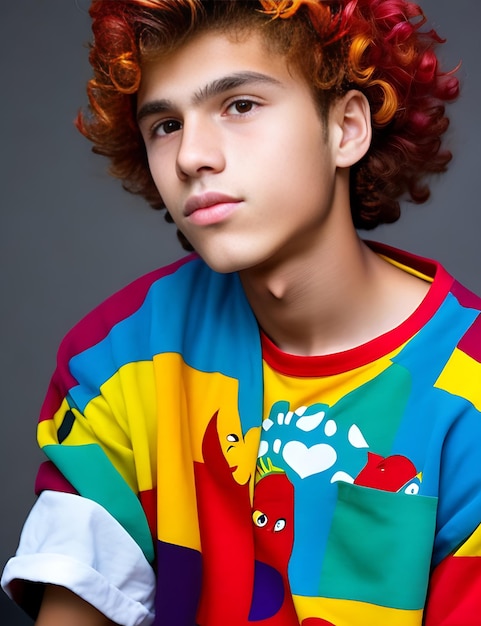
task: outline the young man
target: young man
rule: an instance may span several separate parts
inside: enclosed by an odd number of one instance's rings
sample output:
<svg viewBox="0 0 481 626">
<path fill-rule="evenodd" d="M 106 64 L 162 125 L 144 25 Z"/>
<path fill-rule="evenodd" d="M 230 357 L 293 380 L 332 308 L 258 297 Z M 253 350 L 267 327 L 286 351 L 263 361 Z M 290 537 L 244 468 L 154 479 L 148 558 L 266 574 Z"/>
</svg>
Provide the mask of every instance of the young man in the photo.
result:
<svg viewBox="0 0 481 626">
<path fill-rule="evenodd" d="M 39 498 L 25 527 L 19 550 L 4 571 L 3 586 L 34 615 L 41 603 L 38 625 L 154 624 L 174 626 L 475 625 L 480 610 L 481 468 L 477 458 L 481 434 L 479 378 L 481 370 L 481 302 L 436 263 L 360 239 L 355 228 L 396 220 L 402 193 L 419 202 L 427 199 L 426 174 L 443 171 L 451 155 L 439 146 L 447 125 L 443 104 L 457 95 L 457 80 L 439 70 L 434 50 L 438 35 L 425 29 L 421 9 L 402 0 L 221 0 L 95 0 L 91 5 L 95 38 L 90 56 L 96 74 L 89 86 L 91 115 L 79 118 L 79 127 L 112 162 L 112 170 L 132 192 L 142 193 L 154 206 L 166 208 L 186 247 L 197 253 L 136 281 L 85 318 L 65 339 L 39 423 L 39 441 L 49 460 L 38 473 Z"/>
</svg>

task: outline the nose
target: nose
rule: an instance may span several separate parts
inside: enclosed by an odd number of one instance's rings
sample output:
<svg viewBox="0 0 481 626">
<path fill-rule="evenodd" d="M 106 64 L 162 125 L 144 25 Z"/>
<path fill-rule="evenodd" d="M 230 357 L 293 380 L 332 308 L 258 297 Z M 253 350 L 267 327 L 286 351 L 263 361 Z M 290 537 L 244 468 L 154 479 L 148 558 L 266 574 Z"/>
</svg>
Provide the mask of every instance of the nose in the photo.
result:
<svg viewBox="0 0 481 626">
<path fill-rule="evenodd" d="M 184 118 L 181 140 L 177 155 L 177 170 L 179 177 L 184 178 L 201 176 L 206 173 L 215 173 L 223 170 L 225 166 L 225 160 L 220 131 L 214 121 L 195 116 L 191 118 Z"/>
</svg>

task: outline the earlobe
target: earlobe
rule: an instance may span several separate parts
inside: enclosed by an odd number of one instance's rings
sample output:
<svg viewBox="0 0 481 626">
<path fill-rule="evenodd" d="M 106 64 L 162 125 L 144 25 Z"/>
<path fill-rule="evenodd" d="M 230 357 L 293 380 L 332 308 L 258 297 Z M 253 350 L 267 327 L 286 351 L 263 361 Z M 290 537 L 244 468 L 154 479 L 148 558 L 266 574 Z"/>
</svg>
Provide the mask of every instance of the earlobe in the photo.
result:
<svg viewBox="0 0 481 626">
<path fill-rule="evenodd" d="M 356 90 L 350 91 L 334 105 L 336 118 L 339 130 L 339 141 L 337 146 L 336 163 L 337 167 L 344 168 L 350 167 L 356 163 L 366 154 L 370 147 L 372 134 L 370 105 L 366 97 L 360 92 Z"/>
</svg>

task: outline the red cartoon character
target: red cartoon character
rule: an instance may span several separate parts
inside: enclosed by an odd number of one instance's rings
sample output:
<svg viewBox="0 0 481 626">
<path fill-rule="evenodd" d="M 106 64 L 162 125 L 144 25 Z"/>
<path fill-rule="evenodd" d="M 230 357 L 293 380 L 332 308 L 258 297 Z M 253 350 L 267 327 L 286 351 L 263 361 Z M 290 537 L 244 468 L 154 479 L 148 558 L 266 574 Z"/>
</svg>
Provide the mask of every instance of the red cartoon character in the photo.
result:
<svg viewBox="0 0 481 626">
<path fill-rule="evenodd" d="M 367 463 L 355 479 L 354 484 L 390 492 L 397 492 L 414 479 L 419 476 L 415 466 L 408 458 L 401 455 L 393 455 L 386 458 L 372 452 L 368 452 L 368 458 Z"/>
</svg>

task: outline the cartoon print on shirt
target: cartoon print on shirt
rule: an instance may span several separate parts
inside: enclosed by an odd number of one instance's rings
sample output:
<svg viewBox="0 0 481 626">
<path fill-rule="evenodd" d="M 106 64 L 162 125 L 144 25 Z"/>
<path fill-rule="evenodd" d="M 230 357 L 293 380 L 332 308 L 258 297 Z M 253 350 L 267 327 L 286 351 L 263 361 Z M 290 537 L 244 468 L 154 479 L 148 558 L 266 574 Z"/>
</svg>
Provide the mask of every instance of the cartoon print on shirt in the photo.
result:
<svg viewBox="0 0 481 626">
<path fill-rule="evenodd" d="M 400 455 L 393 455 L 386 458 L 374 453 L 368 451 L 368 460 L 364 467 L 354 480 L 354 484 L 391 492 L 403 492 L 409 495 L 416 495 L 419 491 L 419 485 L 422 479 L 422 473 L 418 473 L 413 463 L 407 457 Z"/>
<path fill-rule="evenodd" d="M 320 560 L 317 555 L 309 554 L 308 541 L 310 545 L 325 521 L 325 506 L 334 508 L 335 500 L 330 503 L 318 495 L 332 490 L 332 484 L 341 479 L 351 483 L 365 464 L 367 450 L 369 445 L 359 426 L 351 421 L 347 425 L 331 417 L 332 411 L 326 404 L 315 403 L 310 406 L 291 407 L 286 400 L 274 403 L 267 418 L 263 421 L 258 463 L 270 463 L 283 469 L 294 489 L 296 533 L 288 569 L 293 593 L 306 593 L 304 580 L 316 581 L 320 570 Z M 302 574 L 309 569 L 308 579 Z M 297 589 L 296 584 L 304 586 Z"/>
<path fill-rule="evenodd" d="M 288 565 L 294 538 L 294 490 L 292 484 L 283 471 L 269 464 L 261 464 L 258 468 L 258 481 L 255 487 L 252 518 L 256 560 L 252 603 L 249 615 L 249 621 L 257 622 L 269 619 L 269 624 L 282 626 L 297 623 L 297 620 L 288 579 Z M 270 620 L 275 616 L 274 622 Z"/>
<path fill-rule="evenodd" d="M 256 555 L 254 592 L 249 617 L 250 622 L 270 624 L 268 626 L 290 626 L 299 622 L 293 603 L 288 576 L 288 566 L 294 539 L 295 522 L 294 517 L 294 489 L 284 472 L 269 461 L 265 462 L 261 459 L 258 466 L 255 494 L 252 517 Z M 301 620 L 301 626 L 334 626 L 332 622 L 316 617 L 309 617 Z"/>
<path fill-rule="evenodd" d="M 339 393 L 340 400 L 331 404 L 316 401 L 314 393 L 309 397 L 314 402 L 293 404 L 299 396 L 272 402 L 263 421 L 258 464 L 270 462 L 284 471 L 294 488 L 294 499 L 296 534 L 288 567 L 291 590 L 295 595 L 315 597 L 318 592 L 322 564 L 330 529 L 329 522 L 337 505 L 337 483 L 344 482 L 353 484 L 368 462 L 368 453 L 374 453 L 386 461 L 389 476 L 392 462 L 385 458 L 391 455 L 398 426 L 403 416 L 412 382 L 409 373 L 402 367 L 392 363 L 387 368 L 349 393 Z M 408 471 L 403 470 L 393 483 L 396 487 L 411 484 L 418 473 L 406 458 Z M 309 547 L 316 542 L 320 549 L 314 554 Z"/>
<path fill-rule="evenodd" d="M 257 474 L 258 478 L 254 494 L 253 511 L 252 518 L 254 526 L 254 537 L 256 549 L 256 557 L 262 561 L 273 566 L 281 573 L 287 573 L 287 566 L 291 554 L 294 536 L 294 490 L 292 484 L 288 479 L 285 473 L 271 464 L 260 463 Z"/>
<path fill-rule="evenodd" d="M 268 468 L 277 473 L 268 475 L 257 486 L 253 504 L 249 498 L 249 484 L 240 485 L 234 475 L 236 466 L 231 464 L 225 454 L 226 439 L 224 429 L 220 427 L 222 411 L 217 411 L 212 417 L 205 432 L 202 448 L 204 463 L 196 463 L 195 468 L 198 502 L 201 523 L 203 563 L 202 570 L 202 595 L 196 623 L 223 626 L 233 607 L 252 622 L 260 626 L 292 626 L 298 622 L 287 577 L 287 565 L 293 541 L 293 488 L 283 472 L 279 474 L 276 468 Z M 263 525 L 262 512 L 276 521 L 272 530 L 268 524 Z M 255 528 L 270 536 L 258 543 L 265 547 L 257 549 L 258 539 Z M 259 524 L 253 522 L 253 507 L 260 509 L 255 517 Z M 239 443 L 234 436 L 226 440 L 231 444 Z M 240 578 L 245 583 L 240 590 L 236 583 Z M 251 563 L 254 556 L 254 569 Z M 222 490 L 215 489 L 220 485 Z"/>
<path fill-rule="evenodd" d="M 268 457 L 272 460 L 279 456 L 283 459 L 281 467 L 286 467 L 286 473 L 296 480 L 309 478 L 317 474 L 325 474 L 330 483 L 340 480 L 352 483 L 365 459 L 365 450 L 370 447 L 359 427 L 354 422 L 346 429 L 340 429 L 335 419 L 329 418 L 329 406 L 319 403 L 309 407 L 303 406 L 292 411 L 288 403 L 281 400 L 272 406 L 269 417 L 262 422 L 263 433 L 259 451 L 259 457 Z M 360 451 L 357 456 L 354 451 Z M 351 462 L 354 457 L 356 462 Z"/>
<path fill-rule="evenodd" d="M 249 485 L 249 491 L 251 500 L 253 496 L 254 478 L 255 467 L 252 460 L 256 458 L 256 452 L 258 448 L 260 435 L 258 427 L 251 428 L 243 436 L 242 427 L 238 414 L 226 412 L 219 412 L 217 418 L 217 428 L 219 436 L 219 442 L 221 446 L 223 454 L 231 470 L 233 479 L 240 485 Z"/>
</svg>

